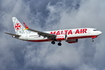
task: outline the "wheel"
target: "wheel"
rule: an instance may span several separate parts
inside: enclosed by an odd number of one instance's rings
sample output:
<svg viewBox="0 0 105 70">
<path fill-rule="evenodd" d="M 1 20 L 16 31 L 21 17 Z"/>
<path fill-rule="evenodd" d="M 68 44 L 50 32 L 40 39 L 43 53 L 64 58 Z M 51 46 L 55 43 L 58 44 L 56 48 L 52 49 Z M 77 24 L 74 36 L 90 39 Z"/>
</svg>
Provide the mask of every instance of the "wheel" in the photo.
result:
<svg viewBox="0 0 105 70">
<path fill-rule="evenodd" d="M 55 41 L 50 42 L 53 44 L 55 44 Z"/>
<path fill-rule="evenodd" d="M 92 42 L 94 42 L 94 38 L 93 37 Z"/>
<path fill-rule="evenodd" d="M 94 42 L 94 40 L 91 41 Z"/>
<path fill-rule="evenodd" d="M 59 43 L 58 42 L 58 46 L 61 46 L 63 44 Z"/>
</svg>

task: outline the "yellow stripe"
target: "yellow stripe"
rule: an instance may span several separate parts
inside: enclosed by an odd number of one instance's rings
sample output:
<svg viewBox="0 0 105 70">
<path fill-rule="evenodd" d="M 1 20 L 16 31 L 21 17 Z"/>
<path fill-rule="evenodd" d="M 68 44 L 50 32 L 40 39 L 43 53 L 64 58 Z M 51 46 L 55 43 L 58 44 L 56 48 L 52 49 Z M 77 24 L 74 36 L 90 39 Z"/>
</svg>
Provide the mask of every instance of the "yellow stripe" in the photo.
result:
<svg viewBox="0 0 105 70">
<path fill-rule="evenodd" d="M 26 30 L 30 28 L 28 28 L 23 29 Z"/>
</svg>

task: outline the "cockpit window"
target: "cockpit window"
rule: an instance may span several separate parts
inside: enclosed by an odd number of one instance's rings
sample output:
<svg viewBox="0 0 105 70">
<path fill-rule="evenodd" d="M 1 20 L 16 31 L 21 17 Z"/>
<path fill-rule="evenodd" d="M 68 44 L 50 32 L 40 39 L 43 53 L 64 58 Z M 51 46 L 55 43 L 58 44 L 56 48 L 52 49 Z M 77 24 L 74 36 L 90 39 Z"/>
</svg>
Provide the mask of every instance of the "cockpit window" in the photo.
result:
<svg viewBox="0 0 105 70">
<path fill-rule="evenodd" d="M 94 29 L 93 31 L 98 31 L 98 29 Z"/>
</svg>

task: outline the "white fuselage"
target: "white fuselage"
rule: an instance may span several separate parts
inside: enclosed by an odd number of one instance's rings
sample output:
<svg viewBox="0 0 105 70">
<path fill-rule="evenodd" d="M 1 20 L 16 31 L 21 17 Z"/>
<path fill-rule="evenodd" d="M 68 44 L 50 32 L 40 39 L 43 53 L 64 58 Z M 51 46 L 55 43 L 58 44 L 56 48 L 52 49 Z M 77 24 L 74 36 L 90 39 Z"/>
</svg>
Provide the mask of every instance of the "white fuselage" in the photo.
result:
<svg viewBox="0 0 105 70">
<path fill-rule="evenodd" d="M 79 28 L 75 29 L 66 29 L 62 30 L 50 31 L 43 31 L 46 33 L 57 35 L 56 40 L 56 41 L 60 41 L 70 39 L 74 39 L 87 38 L 95 38 L 101 34 L 102 32 L 97 30 L 94 28 Z M 49 40 L 46 36 L 45 39 L 43 36 L 39 36 L 38 34 L 34 32 L 30 32 L 29 34 L 22 34 L 20 38 L 19 36 L 19 39 L 27 41 L 36 42 L 40 42 L 51 41 L 53 40 Z"/>
</svg>

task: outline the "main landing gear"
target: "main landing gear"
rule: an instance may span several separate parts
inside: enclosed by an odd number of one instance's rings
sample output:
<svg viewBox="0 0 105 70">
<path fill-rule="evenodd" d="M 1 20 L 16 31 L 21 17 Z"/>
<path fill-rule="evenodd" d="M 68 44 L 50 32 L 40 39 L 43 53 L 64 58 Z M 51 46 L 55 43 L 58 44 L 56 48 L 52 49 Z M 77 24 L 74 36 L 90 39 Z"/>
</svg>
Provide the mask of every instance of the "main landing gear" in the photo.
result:
<svg viewBox="0 0 105 70">
<path fill-rule="evenodd" d="M 55 44 L 55 41 L 50 42 L 53 44 Z"/>
<path fill-rule="evenodd" d="M 59 42 L 58 45 L 59 46 L 63 45 Z"/>
<path fill-rule="evenodd" d="M 58 46 L 61 46 L 62 45 L 60 41 L 58 44 Z M 51 44 L 55 44 L 55 41 L 52 41 Z"/>
</svg>

